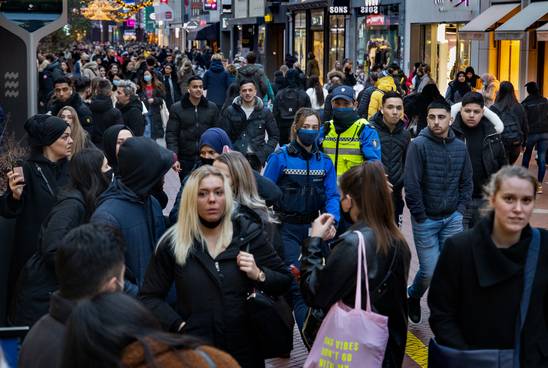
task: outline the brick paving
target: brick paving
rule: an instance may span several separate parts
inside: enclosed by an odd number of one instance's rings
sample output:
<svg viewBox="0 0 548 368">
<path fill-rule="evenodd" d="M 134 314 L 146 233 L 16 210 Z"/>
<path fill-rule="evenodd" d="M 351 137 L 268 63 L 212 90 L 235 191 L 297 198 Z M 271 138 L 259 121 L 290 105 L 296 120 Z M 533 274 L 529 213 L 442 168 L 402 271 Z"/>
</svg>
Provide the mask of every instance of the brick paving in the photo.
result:
<svg viewBox="0 0 548 368">
<path fill-rule="evenodd" d="M 293 368 L 302 367 L 307 355 L 307 351 L 302 343 L 297 329 L 294 330 L 294 348 L 289 359 L 274 359 L 267 361 L 266 368 Z M 531 222 L 533 226 L 542 227 L 547 227 L 548 223 L 548 182 L 544 182 L 544 193 L 538 196 L 535 210 Z M 429 313 L 425 296 L 421 301 L 422 309 L 422 320 L 420 324 L 410 324 L 409 329 L 426 347 L 432 334 L 428 324 Z M 411 266 L 409 276 L 410 283 L 418 269 L 418 261 L 414 245 L 412 234 L 411 223 L 407 207 L 404 212 L 404 217 L 402 231 L 408 242 L 412 255 Z M 172 206 L 180 185 L 178 176 L 171 170 L 166 176 L 164 188 L 169 198 L 169 202 L 164 213 L 167 215 Z M 418 364 L 406 355 L 402 368 L 408 368 L 425 367 L 425 365 Z M 535 175 L 537 168 L 534 159 L 529 170 Z M 522 163 L 520 158 L 516 164 Z"/>
</svg>

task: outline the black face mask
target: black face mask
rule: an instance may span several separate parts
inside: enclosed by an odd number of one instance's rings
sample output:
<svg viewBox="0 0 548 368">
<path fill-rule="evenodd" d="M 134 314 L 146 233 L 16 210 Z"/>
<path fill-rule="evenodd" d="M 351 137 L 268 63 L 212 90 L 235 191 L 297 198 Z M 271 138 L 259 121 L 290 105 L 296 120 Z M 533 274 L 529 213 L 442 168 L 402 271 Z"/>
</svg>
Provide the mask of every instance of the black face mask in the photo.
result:
<svg viewBox="0 0 548 368">
<path fill-rule="evenodd" d="M 200 223 L 207 228 L 212 229 L 216 228 L 223 220 L 223 217 L 216 221 L 208 221 L 199 216 Z"/>
<path fill-rule="evenodd" d="M 206 158 L 200 157 L 200 158 L 202 165 L 213 165 L 214 159 L 210 158 Z"/>
</svg>

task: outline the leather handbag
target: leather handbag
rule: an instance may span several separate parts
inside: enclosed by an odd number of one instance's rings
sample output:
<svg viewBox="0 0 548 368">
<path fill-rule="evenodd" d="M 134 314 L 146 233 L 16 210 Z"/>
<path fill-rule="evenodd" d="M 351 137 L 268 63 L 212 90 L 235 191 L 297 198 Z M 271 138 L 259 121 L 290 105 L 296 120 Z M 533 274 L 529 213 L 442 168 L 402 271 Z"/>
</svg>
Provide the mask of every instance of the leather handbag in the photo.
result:
<svg viewBox="0 0 548 368">
<path fill-rule="evenodd" d="M 524 272 L 524 287 L 520 304 L 520 309 L 516 323 L 515 336 L 515 344 L 514 349 L 494 349 L 472 350 L 461 350 L 452 348 L 439 344 L 434 338 L 430 340 L 429 347 L 428 366 L 431 368 L 452 368 L 463 367 L 486 368 L 520 368 L 521 336 L 528 309 L 540 251 L 540 233 L 538 229 L 532 228 L 532 238 L 527 255 Z"/>
<path fill-rule="evenodd" d="M 246 311 L 248 316 L 248 320 L 253 332 L 253 338 L 260 353 L 263 358 L 267 359 L 279 357 L 287 357 L 293 348 L 293 338 L 294 320 L 291 308 L 282 296 L 270 296 L 256 288 L 251 288 L 246 299 Z M 249 251 L 249 245 L 246 250 Z"/>
</svg>

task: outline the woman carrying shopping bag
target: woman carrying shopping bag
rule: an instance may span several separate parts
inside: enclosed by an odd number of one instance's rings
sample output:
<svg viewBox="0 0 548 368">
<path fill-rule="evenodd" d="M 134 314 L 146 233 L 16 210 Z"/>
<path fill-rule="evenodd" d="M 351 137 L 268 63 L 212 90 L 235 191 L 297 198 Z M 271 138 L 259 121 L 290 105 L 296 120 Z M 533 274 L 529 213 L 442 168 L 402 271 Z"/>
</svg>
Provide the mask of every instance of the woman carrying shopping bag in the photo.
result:
<svg viewBox="0 0 548 368">
<path fill-rule="evenodd" d="M 548 367 L 548 234 L 546 230 L 532 228 L 529 223 L 535 204 L 537 181 L 525 168 L 518 166 L 505 166 L 492 176 L 486 188 L 490 213 L 473 228 L 448 239 L 445 243 L 432 279 L 428 299 L 431 314 L 429 320 L 435 339 L 430 342 L 429 367 L 523 368 Z"/>
<path fill-rule="evenodd" d="M 350 367 L 401 367 L 405 351 L 407 332 L 407 304 L 406 285 L 411 255 L 406 241 L 394 222 L 394 213 L 388 185 L 382 164 L 372 162 L 351 168 L 340 179 L 342 215 L 353 223 L 352 227 L 335 241 L 332 252 L 324 263 L 321 243 L 323 238 L 328 239 L 333 231 L 333 216 L 324 213 L 312 223 L 311 238 L 304 243 L 301 264 L 301 290 L 304 298 L 309 306 L 329 311 L 320 328 L 305 367 L 319 367 L 321 359 L 327 359 L 335 365 L 344 363 Z M 356 269 L 361 269 L 360 241 L 362 237 L 365 250 L 365 278 Z M 388 316 L 388 343 L 383 345 L 383 327 Z M 331 352 L 331 358 L 321 354 L 322 347 Z M 335 314 L 344 317 L 335 319 L 344 323 L 331 323 Z M 345 333 L 349 339 L 341 338 Z M 350 329 L 344 326 L 350 322 Z"/>
</svg>

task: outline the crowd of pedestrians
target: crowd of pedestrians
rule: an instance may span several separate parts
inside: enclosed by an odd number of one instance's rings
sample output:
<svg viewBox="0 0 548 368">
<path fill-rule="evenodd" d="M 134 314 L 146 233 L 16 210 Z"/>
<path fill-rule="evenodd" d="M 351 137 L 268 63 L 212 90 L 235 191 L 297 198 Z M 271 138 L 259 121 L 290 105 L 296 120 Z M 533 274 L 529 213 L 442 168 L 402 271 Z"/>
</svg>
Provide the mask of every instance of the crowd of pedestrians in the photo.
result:
<svg viewBox="0 0 548 368">
<path fill-rule="evenodd" d="M 523 367 L 547 367 L 548 319 L 548 232 L 529 226 L 537 195 L 542 193 L 548 143 L 548 103 L 534 81 L 526 84 L 528 96 L 519 104 L 513 84 L 476 74 L 472 66 L 456 72 L 443 97 L 427 64 L 417 63 L 408 78 L 397 64 L 375 65 L 367 70 L 347 59 L 326 74 L 327 83 L 323 86 L 318 62 L 311 52 L 303 71 L 290 54 L 271 80 L 253 52 L 231 62 L 211 49 L 182 51 L 142 44 L 98 45 L 79 44 L 63 53 L 38 54 L 40 112 L 24 123 L 30 152 L 25 158 L 0 151 L 2 161 L 8 156 L 7 186 L 0 200 L 0 216 L 15 220 L 6 305 L 10 326 L 31 326 L 19 355 L 19 367 L 264 367 L 266 358 L 290 356 L 295 323 L 307 347 L 320 343 L 318 328 L 340 302 L 354 306 L 357 286 L 374 312 L 388 318 L 382 367 L 402 367 L 409 323 L 421 323 L 421 298 L 428 292 L 429 321 L 434 337 L 430 345 L 432 367 L 442 367 L 450 359 L 465 366 L 477 366 L 473 352 L 512 350 Z M 409 211 L 419 270 L 410 276 L 410 242 L 401 231 L 405 206 Z M 163 179 L 172 170 L 178 174 L 181 186 L 173 207 L 169 208 Z M 364 285 L 355 282 L 363 243 L 366 259 Z M 536 178 L 527 171 L 534 151 L 539 168 Z M 522 166 L 515 165 L 524 148 Z"/>
</svg>

